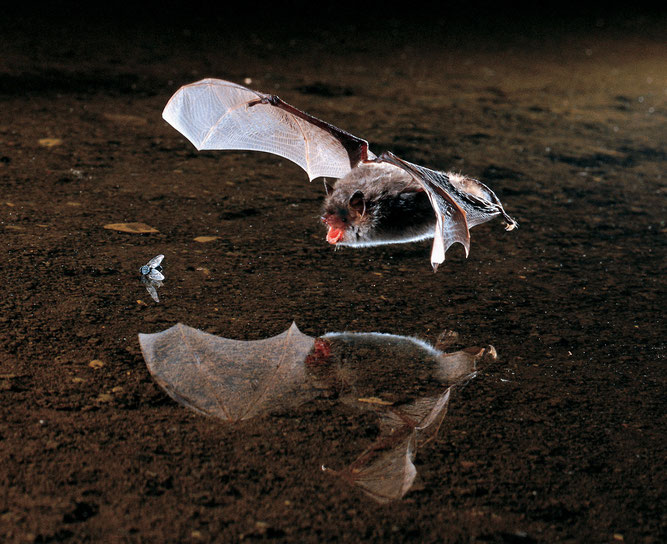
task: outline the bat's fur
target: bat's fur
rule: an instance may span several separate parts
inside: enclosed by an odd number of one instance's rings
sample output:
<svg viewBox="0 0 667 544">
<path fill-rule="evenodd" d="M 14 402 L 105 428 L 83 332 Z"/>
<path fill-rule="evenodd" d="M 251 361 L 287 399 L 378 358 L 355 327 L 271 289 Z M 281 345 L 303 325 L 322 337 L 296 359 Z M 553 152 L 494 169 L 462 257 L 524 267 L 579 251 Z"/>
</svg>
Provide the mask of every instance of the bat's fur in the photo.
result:
<svg viewBox="0 0 667 544">
<path fill-rule="evenodd" d="M 404 171 L 386 163 L 368 163 L 359 166 L 337 181 L 333 189 L 324 200 L 323 217 L 324 222 L 332 221 L 345 229 L 345 237 L 337 244 L 352 246 L 364 246 L 415 241 L 434 237 L 435 216 L 427 195 L 420 184 Z M 363 206 L 350 206 L 351 200 L 360 191 L 363 195 Z"/>
</svg>

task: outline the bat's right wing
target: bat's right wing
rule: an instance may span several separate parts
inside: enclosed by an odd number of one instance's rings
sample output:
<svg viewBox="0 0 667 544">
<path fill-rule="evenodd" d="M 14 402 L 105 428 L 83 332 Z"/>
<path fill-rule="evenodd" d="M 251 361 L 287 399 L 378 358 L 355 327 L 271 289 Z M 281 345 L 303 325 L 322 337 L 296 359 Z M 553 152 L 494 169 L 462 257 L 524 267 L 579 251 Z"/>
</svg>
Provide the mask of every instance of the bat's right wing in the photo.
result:
<svg viewBox="0 0 667 544">
<path fill-rule="evenodd" d="M 171 97 L 163 112 L 163 118 L 190 140 L 198 150 L 209 149 L 250 150 L 267 152 L 287 158 L 303 168 L 311 180 L 321 176 L 339 178 L 345 175 L 361 161 L 374 158 L 368 149 L 367 142 L 291 106 L 276 96 L 260 93 L 231 82 L 217 79 L 205 79 L 182 87 Z"/>
<path fill-rule="evenodd" d="M 399 158 L 389 152 L 385 152 L 376 160 L 386 162 L 402 169 L 411 175 L 422 187 L 427 194 L 436 216 L 436 225 L 431 255 L 431 262 L 434 272 L 444 260 L 446 252 L 451 245 L 458 243 L 463 244 L 467 258 L 470 248 L 470 237 L 469 228 L 489 220 L 501 214 L 507 224 L 506 230 L 511 230 L 518 225 L 504 210 L 500 201 L 490 189 L 477 180 L 463 179 L 462 177 L 433 170 L 414 164 Z"/>
</svg>

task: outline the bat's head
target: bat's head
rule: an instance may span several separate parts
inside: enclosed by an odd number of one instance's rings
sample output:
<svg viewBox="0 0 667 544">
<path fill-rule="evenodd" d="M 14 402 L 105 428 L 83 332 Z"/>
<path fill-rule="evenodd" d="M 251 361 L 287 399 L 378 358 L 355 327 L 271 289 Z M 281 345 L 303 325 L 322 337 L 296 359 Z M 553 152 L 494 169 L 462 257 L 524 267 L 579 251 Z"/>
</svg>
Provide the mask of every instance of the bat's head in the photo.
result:
<svg viewBox="0 0 667 544">
<path fill-rule="evenodd" d="M 369 208 L 369 203 L 361 190 L 356 190 L 351 194 L 343 190 L 330 193 L 325 202 L 323 214 L 321 219 L 328 229 L 326 240 L 331 244 L 353 244 L 365 239 L 372 228 L 372 215 Z"/>
</svg>

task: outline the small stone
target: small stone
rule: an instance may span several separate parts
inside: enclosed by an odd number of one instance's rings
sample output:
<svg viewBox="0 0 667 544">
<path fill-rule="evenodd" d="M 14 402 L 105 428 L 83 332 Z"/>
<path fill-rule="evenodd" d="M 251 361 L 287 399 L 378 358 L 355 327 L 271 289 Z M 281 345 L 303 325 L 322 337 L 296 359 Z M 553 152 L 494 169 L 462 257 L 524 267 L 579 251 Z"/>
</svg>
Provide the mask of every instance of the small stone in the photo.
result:
<svg viewBox="0 0 667 544">
<path fill-rule="evenodd" d="M 96 359 L 89 362 L 88 366 L 92 368 L 97 369 L 101 368 L 105 366 L 105 364 L 103 361 L 99 360 Z"/>
<path fill-rule="evenodd" d="M 220 238 L 218 237 L 220 236 L 199 236 L 194 238 L 194 241 L 201 243 L 205 243 L 214 241 Z"/>
</svg>

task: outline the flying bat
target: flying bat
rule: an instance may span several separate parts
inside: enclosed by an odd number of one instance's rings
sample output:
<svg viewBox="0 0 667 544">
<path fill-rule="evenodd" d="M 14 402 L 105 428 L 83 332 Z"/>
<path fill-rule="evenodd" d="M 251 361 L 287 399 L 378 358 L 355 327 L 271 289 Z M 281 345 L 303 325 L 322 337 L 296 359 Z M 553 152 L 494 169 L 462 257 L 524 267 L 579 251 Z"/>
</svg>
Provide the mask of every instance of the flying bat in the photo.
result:
<svg viewBox="0 0 667 544">
<path fill-rule="evenodd" d="M 408 162 L 387 151 L 377 156 L 369 150 L 368 142 L 296 108 L 274 95 L 257 92 L 231 82 L 209 78 L 183 86 L 171 97 L 163 112 L 163 118 L 186 137 L 199 150 L 251 150 L 267 152 L 289 159 L 305 170 L 311 180 L 321 177 L 338 179 L 333 187 L 328 187 L 321 218 L 328 230 L 326 240 L 333 245 L 362 246 L 409 242 L 433 238 L 431 261 L 434 271 L 444 261 L 447 248 L 456 243 L 463 244 L 467 257 L 470 246 L 470 228 L 499 216 L 506 222 L 506 230 L 513 230 L 518 223 L 508 215 L 494 192 L 480 181 L 451 172 L 436 171 Z"/>
</svg>

